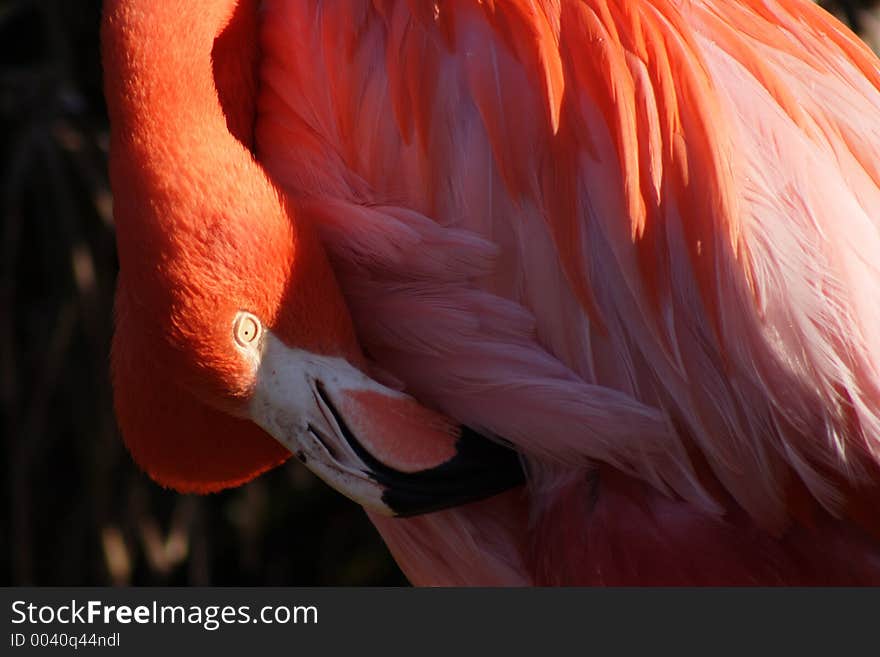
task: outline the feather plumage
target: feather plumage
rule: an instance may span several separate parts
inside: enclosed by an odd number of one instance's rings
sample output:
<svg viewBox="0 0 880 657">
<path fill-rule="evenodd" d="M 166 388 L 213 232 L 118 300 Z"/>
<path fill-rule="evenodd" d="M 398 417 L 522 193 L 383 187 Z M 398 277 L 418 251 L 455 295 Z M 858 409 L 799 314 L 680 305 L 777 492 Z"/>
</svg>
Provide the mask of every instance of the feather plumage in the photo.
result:
<svg viewBox="0 0 880 657">
<path fill-rule="evenodd" d="M 880 519 L 859 501 L 876 489 L 880 442 L 880 93 L 879 62 L 848 31 L 805 0 L 752 0 L 741 2 L 650 0 L 514 0 L 508 2 L 264 2 L 256 155 L 320 227 L 367 353 L 423 401 L 516 445 L 531 464 L 532 488 L 525 500 L 505 497 L 426 519 L 379 525 L 404 567 L 418 582 L 562 581 L 549 563 L 568 562 L 570 580 L 594 581 L 597 567 L 624 569 L 599 581 L 631 581 L 638 565 L 611 565 L 614 543 L 662 540 L 681 558 L 689 536 L 713 546 L 716 569 L 670 571 L 660 580 L 800 582 L 819 552 L 859 548 L 876 564 L 877 546 L 860 538 L 862 529 L 876 534 Z M 451 525 L 484 556 L 504 542 L 505 565 L 459 572 L 463 560 L 428 568 L 430 543 Z M 531 540 L 547 547 L 526 578 L 511 563 L 529 555 L 529 539 L 509 529 L 502 540 L 476 528 L 517 504 L 528 528 L 571 543 L 564 555 L 544 537 Z M 786 562 L 781 546 L 810 553 L 802 536 L 809 518 L 817 548 L 799 567 Z M 582 498 L 600 463 L 620 474 L 598 478 L 598 507 Z M 827 576 L 848 581 L 844 570 Z"/>
</svg>

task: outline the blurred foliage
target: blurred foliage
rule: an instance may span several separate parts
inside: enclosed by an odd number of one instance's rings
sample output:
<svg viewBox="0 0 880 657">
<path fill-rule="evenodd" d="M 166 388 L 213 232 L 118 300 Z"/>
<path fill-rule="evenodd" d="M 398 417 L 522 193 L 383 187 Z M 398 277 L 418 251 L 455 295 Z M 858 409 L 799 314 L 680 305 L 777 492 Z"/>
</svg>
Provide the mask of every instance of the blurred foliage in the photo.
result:
<svg viewBox="0 0 880 657">
<path fill-rule="evenodd" d="M 204 497 L 180 495 L 154 485 L 134 466 L 120 439 L 113 415 L 108 368 L 113 296 L 117 266 L 111 201 L 106 172 L 108 129 L 102 94 L 98 39 L 100 0 L 0 0 L 0 250 L 0 407 L 4 448 L 0 460 L 5 483 L 0 499 L 0 584 L 73 585 L 77 584 L 366 585 L 406 583 L 362 509 L 326 487 L 295 461 L 240 489 Z"/>
<path fill-rule="evenodd" d="M 0 419 L 4 446 L 0 459 L 5 484 L 0 495 L 0 584 L 273 584 L 277 585 L 402 584 L 406 582 L 361 509 L 328 489 L 295 461 L 239 489 L 205 497 L 184 496 L 160 489 L 136 469 L 122 445 L 113 417 L 108 369 L 116 263 L 111 199 L 106 176 L 107 120 L 102 98 L 98 37 L 100 0 L 0 0 L 0 250 Z M 880 26 L 874 0 L 824 1 L 826 7 L 858 29 L 872 46 L 880 45 Z"/>
</svg>

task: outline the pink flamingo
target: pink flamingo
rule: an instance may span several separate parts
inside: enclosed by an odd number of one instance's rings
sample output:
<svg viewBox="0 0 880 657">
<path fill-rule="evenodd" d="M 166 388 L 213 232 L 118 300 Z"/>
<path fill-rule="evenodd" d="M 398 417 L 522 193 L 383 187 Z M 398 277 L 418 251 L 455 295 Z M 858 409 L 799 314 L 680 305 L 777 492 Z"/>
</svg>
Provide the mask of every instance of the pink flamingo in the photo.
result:
<svg viewBox="0 0 880 657">
<path fill-rule="evenodd" d="M 184 491 L 211 491 L 243 483 L 295 453 L 322 479 L 365 506 L 407 576 L 416 584 L 698 584 L 879 583 L 880 574 L 880 62 L 847 29 L 807 0 L 355 0 L 336 2 L 313 0 L 107 0 L 103 36 L 120 268 L 113 362 L 118 420 L 133 458 L 159 483 Z"/>
</svg>

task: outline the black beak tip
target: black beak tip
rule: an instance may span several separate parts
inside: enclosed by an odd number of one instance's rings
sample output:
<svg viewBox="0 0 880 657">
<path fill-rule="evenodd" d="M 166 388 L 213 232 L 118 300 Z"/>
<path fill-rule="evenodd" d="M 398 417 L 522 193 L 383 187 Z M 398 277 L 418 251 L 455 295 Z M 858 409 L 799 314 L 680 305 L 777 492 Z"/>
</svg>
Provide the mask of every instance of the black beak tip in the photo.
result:
<svg viewBox="0 0 880 657">
<path fill-rule="evenodd" d="M 394 516 L 405 517 L 432 512 L 487 498 L 523 484 L 525 477 L 519 455 L 516 451 L 489 439 L 469 427 L 461 426 L 453 457 L 437 466 L 416 472 L 401 472 L 386 465 L 374 457 L 360 442 L 350 429 L 319 381 L 316 390 L 324 404 L 333 415 L 344 437 L 366 467 L 366 474 L 383 487 L 382 501 Z M 314 433 L 320 440 L 320 433 Z"/>
<path fill-rule="evenodd" d="M 388 487 L 381 498 L 395 516 L 408 517 L 441 510 L 490 497 L 525 483 L 525 477 L 519 453 L 487 438 L 468 427 L 462 427 L 460 437 L 456 444 L 456 456 L 436 467 L 414 473 L 402 473 L 380 466 L 385 472 L 375 472 L 380 483 Z"/>
</svg>

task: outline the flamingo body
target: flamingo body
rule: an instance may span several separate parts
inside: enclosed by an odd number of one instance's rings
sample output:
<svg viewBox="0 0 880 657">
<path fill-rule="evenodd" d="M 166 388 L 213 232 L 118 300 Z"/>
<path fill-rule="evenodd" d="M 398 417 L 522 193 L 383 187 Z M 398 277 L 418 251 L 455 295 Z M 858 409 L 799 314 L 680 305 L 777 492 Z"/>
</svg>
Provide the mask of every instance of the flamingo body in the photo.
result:
<svg viewBox="0 0 880 657">
<path fill-rule="evenodd" d="M 572 0 L 473 2 L 265 0 L 238 4 L 214 50 L 214 74 L 227 129 L 253 151 L 255 161 L 322 243 L 364 358 L 347 346 L 348 359 L 447 418 L 512 445 L 524 461 L 529 484 L 481 501 L 409 519 L 372 517 L 403 570 L 419 584 L 876 583 L 880 580 L 880 518 L 876 511 L 880 435 L 880 65 L 849 31 L 806 0 L 697 1 L 649 0 Z M 363 408 L 351 415 L 392 461 L 395 444 Z M 316 341 L 294 336 L 287 343 L 309 349 Z M 351 341 L 342 329 L 330 343 Z M 236 204 L 228 195 L 204 201 Z"/>
</svg>

